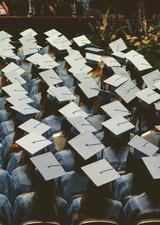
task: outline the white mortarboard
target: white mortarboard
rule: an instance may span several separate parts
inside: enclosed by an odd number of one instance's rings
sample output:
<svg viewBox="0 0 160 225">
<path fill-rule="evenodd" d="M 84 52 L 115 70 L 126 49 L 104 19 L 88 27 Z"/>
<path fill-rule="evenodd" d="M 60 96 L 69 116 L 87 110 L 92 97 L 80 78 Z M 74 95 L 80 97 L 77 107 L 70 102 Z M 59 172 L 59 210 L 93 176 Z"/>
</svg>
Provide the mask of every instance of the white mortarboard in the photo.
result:
<svg viewBox="0 0 160 225">
<path fill-rule="evenodd" d="M 81 55 L 79 51 L 72 50 L 68 50 L 68 52 L 72 52 L 67 56 L 65 58 L 66 62 L 72 67 L 72 66 L 76 66 L 77 64 L 78 62 L 78 64 L 82 64 L 82 66 L 86 63 L 86 59 Z"/>
<path fill-rule="evenodd" d="M 110 77 L 105 80 L 104 79 L 104 83 L 106 83 L 114 87 L 117 87 L 121 85 L 127 81 L 129 79 L 127 77 L 118 75 L 116 74 L 114 74 L 114 75 Z"/>
<path fill-rule="evenodd" d="M 0 55 L 3 59 L 10 58 L 17 60 L 19 60 L 19 57 L 12 51 L 14 50 L 8 49 L 2 49 L 1 47 L 0 51 Z"/>
<path fill-rule="evenodd" d="M 89 60 L 97 62 L 101 62 L 102 60 L 102 56 L 90 53 L 86 53 L 86 59 Z"/>
<path fill-rule="evenodd" d="M 98 85 L 95 80 L 88 80 L 88 81 L 78 84 L 81 89 L 87 97 L 87 98 L 91 98 L 97 96 L 99 93 L 100 89 Z"/>
<path fill-rule="evenodd" d="M 63 168 L 52 153 L 50 152 L 49 152 L 30 158 L 30 159 L 34 165 L 38 170 L 46 181 L 48 181 L 57 178 L 66 174 L 66 173 Z"/>
<path fill-rule="evenodd" d="M 13 36 L 11 35 L 5 31 L 0 31 L 0 41 L 4 41 L 5 39 L 10 38 Z"/>
<path fill-rule="evenodd" d="M 45 69 L 51 69 L 57 67 L 59 64 L 52 58 L 47 54 L 45 54 L 41 56 L 41 58 L 38 63 L 40 67 L 40 68 Z"/>
<path fill-rule="evenodd" d="M 154 127 L 156 128 L 156 129 L 160 131 L 160 125 L 158 125 Z"/>
<path fill-rule="evenodd" d="M 66 86 L 60 87 L 50 86 L 49 89 L 48 88 L 50 94 L 54 96 L 52 97 L 56 97 L 59 102 L 69 101 L 71 100 L 75 100 L 75 98 L 76 98 Z"/>
<path fill-rule="evenodd" d="M 32 99 L 27 96 L 21 96 L 21 93 L 20 95 L 18 94 L 16 95 L 15 95 L 12 97 L 6 98 L 6 101 L 13 105 L 20 105 L 18 104 L 24 105 L 34 102 Z"/>
<path fill-rule="evenodd" d="M 154 85 L 156 89 L 160 90 L 160 81 L 159 81 L 154 84 Z"/>
<path fill-rule="evenodd" d="M 40 112 L 40 111 L 33 107 L 27 104 L 23 104 L 23 106 L 20 102 L 19 104 L 17 104 L 13 106 L 9 107 L 20 113 L 24 115 L 35 114 Z"/>
<path fill-rule="evenodd" d="M 30 43 L 23 45 L 22 49 L 23 47 L 23 52 L 24 56 L 30 55 L 36 53 L 38 53 L 38 45 L 35 43 Z"/>
<path fill-rule="evenodd" d="M 115 102 L 112 102 L 108 104 L 101 106 L 101 107 L 110 117 L 114 117 L 119 115 L 120 116 L 125 117 L 123 116 L 127 116 L 131 114 L 128 110 L 122 103 L 118 101 L 113 101 Z"/>
<path fill-rule="evenodd" d="M 118 88 L 114 91 L 127 103 L 128 103 L 133 100 L 136 96 L 135 94 L 140 91 L 140 90 L 133 81 L 129 80 L 123 84 Z"/>
<path fill-rule="evenodd" d="M 149 63 L 145 58 L 141 57 L 136 57 L 138 58 L 135 58 L 131 60 L 130 60 L 135 67 L 140 71 L 144 71 L 145 70 L 153 68 L 152 67 L 150 63 L 149 65 Z"/>
<path fill-rule="evenodd" d="M 152 175 L 153 179 L 160 179 L 160 156 L 156 155 L 158 156 L 147 157 L 143 157 L 142 159 L 147 168 L 151 175 Z"/>
<path fill-rule="evenodd" d="M 69 48 L 70 48 L 71 43 L 66 36 L 62 35 L 64 36 L 57 37 L 57 39 L 53 38 L 55 39 L 51 38 L 51 37 L 46 39 L 49 43 L 57 49 L 61 51 L 61 50 L 65 50 Z"/>
<path fill-rule="evenodd" d="M 34 37 L 35 36 L 37 35 L 37 31 L 36 33 L 32 28 L 28 28 L 30 29 L 27 29 L 20 33 L 21 36 L 25 36 L 29 35 Z"/>
<path fill-rule="evenodd" d="M 134 128 L 135 126 L 123 117 L 121 116 L 116 116 L 108 120 L 103 123 L 102 123 L 104 127 L 105 127 L 109 130 L 116 135 L 119 135 L 124 133 Z"/>
<path fill-rule="evenodd" d="M 3 73 L 8 73 L 12 72 L 18 74 L 16 75 L 20 75 L 24 73 L 26 71 L 24 70 L 20 67 L 14 63 L 12 62 L 10 63 L 4 68 L 2 70 Z"/>
<path fill-rule="evenodd" d="M 137 135 L 133 137 L 128 144 L 129 145 L 136 149 L 137 150 L 148 156 L 152 156 L 157 152 L 159 148 L 146 140 L 141 137 Z"/>
<path fill-rule="evenodd" d="M 146 88 L 136 93 L 136 96 L 148 104 L 151 104 L 160 99 L 160 94 L 159 94 L 151 89 L 150 88 Z"/>
<path fill-rule="evenodd" d="M 124 67 L 112 67 L 113 72 L 118 75 L 128 77 L 129 78 L 130 77 L 129 74 Z"/>
<path fill-rule="evenodd" d="M 80 134 L 75 137 L 68 142 L 86 161 L 88 159 L 97 153 L 105 148 L 105 147 L 97 138 L 97 137 L 90 132 L 86 131 L 86 132 Z"/>
<path fill-rule="evenodd" d="M 76 66 L 71 67 L 68 71 L 73 74 L 86 73 L 88 73 L 94 69 L 92 68 L 86 64 L 81 64 L 83 63 L 78 64 L 77 62 Z"/>
<path fill-rule="evenodd" d="M 111 166 L 107 160 L 103 159 L 98 161 L 97 161 L 86 166 L 82 167 L 82 169 L 86 174 L 93 182 L 97 187 L 98 187 L 105 184 L 110 183 L 110 182 L 115 180 L 119 178 L 120 178 L 120 176 L 118 172 Z"/>
<path fill-rule="evenodd" d="M 118 57 L 122 59 L 125 59 L 125 53 L 121 52 L 116 52 L 112 53 L 112 55 Z"/>
<path fill-rule="evenodd" d="M 2 88 L 6 93 L 12 97 L 13 96 L 19 94 L 17 95 L 21 95 L 21 97 L 23 97 L 27 95 L 29 93 L 19 84 L 11 84 L 3 87 Z"/>
<path fill-rule="evenodd" d="M 23 46 L 24 44 L 35 43 L 36 41 L 35 37 L 34 37 L 30 35 L 27 35 L 23 37 L 22 36 L 19 40 L 21 44 L 22 42 Z"/>
<path fill-rule="evenodd" d="M 78 81 L 82 83 L 90 80 L 94 80 L 93 79 L 90 75 L 83 73 L 79 73 L 81 74 L 73 74 L 73 75 Z"/>
<path fill-rule="evenodd" d="M 34 154 L 43 149 L 49 145 L 53 143 L 41 135 L 36 133 L 30 133 L 26 135 L 20 139 L 16 141 L 16 145 L 17 144 L 23 148 L 24 149 L 31 154 Z"/>
<path fill-rule="evenodd" d="M 7 72 L 9 73 L 5 73 L 5 76 L 11 83 L 16 84 L 20 84 L 21 85 L 26 83 L 26 79 L 25 81 L 21 76 L 16 74 L 17 73 L 11 72 Z"/>
<path fill-rule="evenodd" d="M 49 130 L 51 127 L 37 120 L 33 119 L 29 119 L 29 120 L 19 126 L 19 128 L 29 133 L 33 133 L 32 132 L 39 134 L 42 134 Z"/>
<path fill-rule="evenodd" d="M 39 73 L 39 74 L 43 80 L 47 83 L 48 86 L 55 85 L 61 83 L 62 81 L 59 76 L 58 76 L 54 70 L 46 70 L 46 71 Z"/>
<path fill-rule="evenodd" d="M 72 126 L 76 128 L 76 130 L 77 130 L 81 133 L 83 133 L 87 131 L 90 132 L 96 132 L 97 130 L 83 117 L 70 117 L 72 118 L 68 118 L 68 120 L 72 125 Z"/>
<path fill-rule="evenodd" d="M 144 58 L 144 56 L 139 53 L 138 52 L 134 50 L 131 50 L 125 54 L 125 58 L 131 61 L 138 58 L 139 59 L 140 58 Z"/>
<path fill-rule="evenodd" d="M 45 35 L 49 37 L 56 36 L 57 37 L 61 35 L 61 33 L 55 29 L 52 29 L 44 33 Z"/>
<path fill-rule="evenodd" d="M 70 102 L 70 103 L 66 105 L 59 110 L 59 112 L 65 116 L 67 118 L 78 117 L 80 116 L 85 118 L 89 115 L 84 111 L 77 105 L 73 102 Z"/>
<path fill-rule="evenodd" d="M 159 81 L 160 81 L 160 72 L 157 68 L 157 70 L 155 70 L 143 76 L 142 78 L 147 86 L 151 89 L 153 89 L 153 90 L 157 88 L 153 85 L 156 83 Z"/>
<path fill-rule="evenodd" d="M 118 38 L 120 39 L 114 41 L 109 44 L 109 46 L 112 50 L 114 52 L 120 52 L 127 49 L 127 47 L 122 38 Z"/>
<path fill-rule="evenodd" d="M 91 41 L 84 35 L 81 36 L 73 38 L 74 42 L 80 47 L 90 44 L 91 44 Z"/>
<path fill-rule="evenodd" d="M 110 56 L 105 56 L 107 57 L 102 57 L 102 61 L 109 67 L 120 67 L 121 65 L 116 59 Z"/>
<path fill-rule="evenodd" d="M 34 55 L 30 56 L 27 58 L 25 59 L 28 61 L 36 65 L 40 64 L 39 63 L 40 60 L 41 62 L 42 55 L 38 54 L 40 53 L 35 53 Z"/>
<path fill-rule="evenodd" d="M 154 103 L 155 109 L 159 111 L 160 111 L 160 101 L 158 101 Z"/>
</svg>

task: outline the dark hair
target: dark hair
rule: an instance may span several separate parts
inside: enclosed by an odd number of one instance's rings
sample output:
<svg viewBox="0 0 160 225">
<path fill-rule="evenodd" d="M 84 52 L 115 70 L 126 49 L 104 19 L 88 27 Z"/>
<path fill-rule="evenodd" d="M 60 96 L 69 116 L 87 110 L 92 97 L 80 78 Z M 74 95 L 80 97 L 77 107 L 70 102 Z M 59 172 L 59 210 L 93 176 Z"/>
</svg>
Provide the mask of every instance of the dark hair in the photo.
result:
<svg viewBox="0 0 160 225">
<path fill-rule="evenodd" d="M 87 191 L 86 192 L 82 197 L 80 207 L 79 215 L 79 219 L 95 218 L 99 219 L 104 217 L 106 210 L 106 201 L 105 197 L 107 197 L 107 192 L 108 192 L 106 184 L 100 187 L 96 187 L 92 182 L 89 182 Z"/>
<path fill-rule="evenodd" d="M 34 170 L 32 173 L 31 181 L 32 185 L 32 189 L 35 193 L 34 199 L 33 202 L 32 219 L 40 220 L 45 221 L 60 220 L 60 218 L 58 218 L 58 207 L 56 195 L 56 184 L 54 180 L 46 182 L 40 175 L 37 171 Z"/>
</svg>

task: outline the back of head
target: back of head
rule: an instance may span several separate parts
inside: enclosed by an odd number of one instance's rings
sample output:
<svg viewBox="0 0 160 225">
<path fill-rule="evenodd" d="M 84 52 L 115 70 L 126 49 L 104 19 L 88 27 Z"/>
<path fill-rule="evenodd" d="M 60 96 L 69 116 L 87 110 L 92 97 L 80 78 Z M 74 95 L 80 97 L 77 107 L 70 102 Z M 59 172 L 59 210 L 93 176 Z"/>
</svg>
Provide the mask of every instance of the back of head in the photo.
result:
<svg viewBox="0 0 160 225">
<path fill-rule="evenodd" d="M 58 211 L 56 203 L 55 188 L 56 190 L 55 186 L 56 186 L 54 181 L 50 181 L 46 182 L 37 171 L 33 171 L 31 179 L 32 183 L 32 190 L 36 193 L 34 197 L 33 205 L 33 209 L 32 214 L 33 219 L 45 221 L 45 220 L 50 221 L 56 219 L 57 219 Z"/>
<path fill-rule="evenodd" d="M 88 186 L 87 192 L 83 195 L 81 202 L 80 211 L 80 217 L 87 218 L 103 218 L 105 214 L 106 209 L 105 198 L 107 191 L 106 187 L 105 185 L 100 187 L 96 187 L 91 181 Z"/>
</svg>

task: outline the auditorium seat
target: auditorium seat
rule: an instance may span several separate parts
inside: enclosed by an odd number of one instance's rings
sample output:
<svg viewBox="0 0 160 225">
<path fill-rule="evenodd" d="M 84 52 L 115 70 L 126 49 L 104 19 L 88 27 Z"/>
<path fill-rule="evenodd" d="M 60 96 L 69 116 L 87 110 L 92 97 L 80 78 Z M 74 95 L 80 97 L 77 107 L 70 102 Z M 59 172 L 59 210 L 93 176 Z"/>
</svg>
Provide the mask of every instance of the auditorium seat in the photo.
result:
<svg viewBox="0 0 160 225">
<path fill-rule="evenodd" d="M 27 221 L 25 222 L 24 222 L 20 225 L 59 225 L 61 224 L 55 221 L 49 222 L 35 221 Z"/>
<path fill-rule="evenodd" d="M 89 220 L 85 220 L 79 223 L 79 225 L 117 225 L 119 224 L 115 221 L 108 219 L 101 220 L 97 219 L 87 219 Z"/>
<path fill-rule="evenodd" d="M 158 212 L 152 213 L 144 213 L 140 214 L 138 218 L 137 217 L 137 221 L 135 225 L 159 225 L 160 223 L 160 212 L 156 211 Z"/>
</svg>

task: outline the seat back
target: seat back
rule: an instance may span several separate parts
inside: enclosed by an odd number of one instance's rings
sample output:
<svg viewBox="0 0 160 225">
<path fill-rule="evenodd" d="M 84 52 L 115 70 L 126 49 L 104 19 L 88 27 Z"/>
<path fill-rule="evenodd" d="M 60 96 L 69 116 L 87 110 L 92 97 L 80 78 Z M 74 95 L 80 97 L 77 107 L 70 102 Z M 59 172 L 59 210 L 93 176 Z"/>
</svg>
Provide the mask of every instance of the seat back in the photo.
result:
<svg viewBox="0 0 160 225">
<path fill-rule="evenodd" d="M 135 225 L 160 225 L 160 212 L 156 212 L 152 213 L 148 213 L 140 214 L 137 219 L 137 221 Z"/>
<path fill-rule="evenodd" d="M 20 224 L 23 225 L 59 225 L 61 224 L 55 221 L 49 222 L 38 221 L 34 220 L 29 220 L 31 221 L 26 221 Z"/>
<path fill-rule="evenodd" d="M 79 223 L 79 225 L 119 225 L 116 221 L 108 219 L 102 219 L 104 220 L 96 219 L 86 219 L 88 220 L 84 220 Z"/>
<path fill-rule="evenodd" d="M 160 219 L 152 218 L 154 219 L 145 219 L 140 221 L 135 224 L 137 225 L 160 225 Z"/>
</svg>

